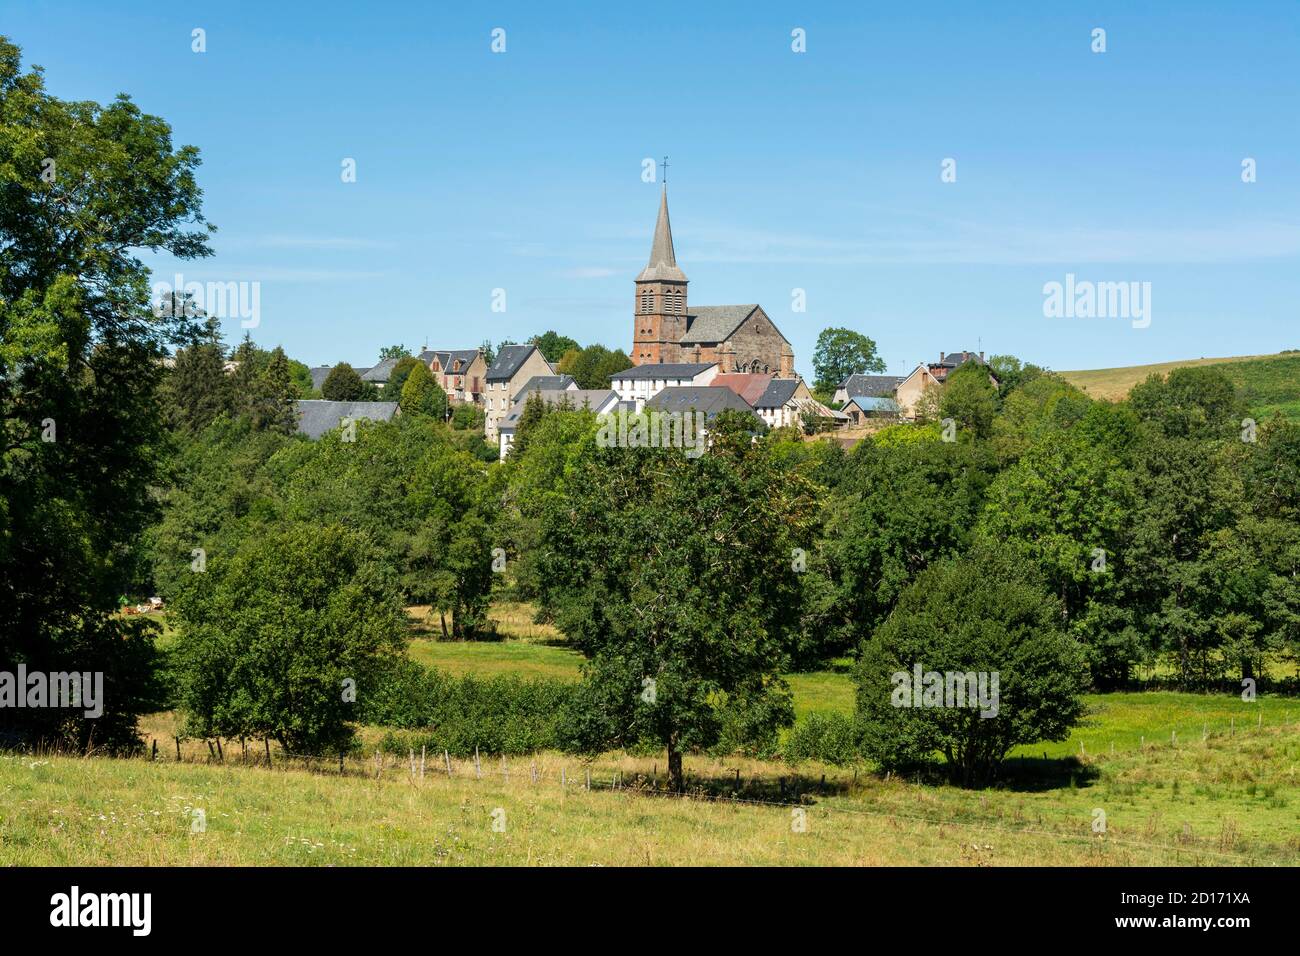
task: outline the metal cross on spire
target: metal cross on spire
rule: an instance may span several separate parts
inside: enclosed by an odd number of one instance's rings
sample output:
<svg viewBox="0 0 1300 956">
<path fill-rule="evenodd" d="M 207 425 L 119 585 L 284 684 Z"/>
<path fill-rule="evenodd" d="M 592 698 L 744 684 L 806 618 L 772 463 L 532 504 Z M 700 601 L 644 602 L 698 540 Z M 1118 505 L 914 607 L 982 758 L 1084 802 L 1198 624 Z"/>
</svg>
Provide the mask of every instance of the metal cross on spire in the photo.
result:
<svg viewBox="0 0 1300 956">
<path fill-rule="evenodd" d="M 668 162 L 668 156 L 665 155 L 664 159 L 662 163 L 663 171 L 663 184 L 666 185 L 668 180 L 667 178 Z"/>
</svg>

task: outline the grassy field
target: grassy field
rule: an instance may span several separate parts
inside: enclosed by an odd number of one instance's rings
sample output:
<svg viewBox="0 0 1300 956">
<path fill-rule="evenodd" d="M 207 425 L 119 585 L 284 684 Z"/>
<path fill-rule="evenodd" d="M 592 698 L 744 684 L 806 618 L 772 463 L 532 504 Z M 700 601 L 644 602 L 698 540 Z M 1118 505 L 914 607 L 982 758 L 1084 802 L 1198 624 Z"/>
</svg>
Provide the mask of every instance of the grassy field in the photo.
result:
<svg viewBox="0 0 1300 956">
<path fill-rule="evenodd" d="M 1300 864 L 1300 703 L 1264 699 L 1251 706 L 1225 698 L 1186 701 L 1176 694 L 1123 694 L 1092 701 L 1095 713 L 1078 738 L 1096 743 L 1080 758 L 1075 740 L 1048 749 L 1053 756 L 1013 761 L 1012 786 L 979 792 L 867 774 L 863 768 L 790 767 L 744 759 L 688 758 L 687 769 L 696 797 L 670 797 L 648 789 L 650 780 L 662 781 L 663 761 L 614 753 L 589 762 L 556 754 L 482 762 L 480 779 L 472 761 L 454 761 L 450 778 L 440 760 L 430 760 L 423 779 L 403 760 L 352 759 L 341 777 L 333 761 L 309 769 L 275 752 L 268 770 L 259 744 L 244 754 L 227 740 L 224 765 L 212 761 L 201 741 L 186 742 L 178 764 L 170 738 L 175 718 L 157 714 L 143 729 L 167 742 L 156 761 L 0 755 L 0 865 L 206 865 L 261 864 L 524 865 L 751 864 L 1008 865 Z M 1194 714 L 1223 717 L 1245 709 L 1265 715 L 1263 726 L 1241 719 L 1235 731 L 1152 741 L 1157 732 Z M 195 808 L 205 811 L 206 831 L 192 832 Z M 1106 815 L 1106 833 L 1092 832 L 1098 809 Z M 806 833 L 794 829 L 796 803 L 805 815 Z M 497 810 L 504 811 L 505 832 L 492 830 Z M 647 789 L 630 789 L 640 774 Z"/>
<path fill-rule="evenodd" d="M 272 744 L 269 768 L 262 742 L 225 741 L 220 761 L 203 740 L 175 742 L 178 720 L 173 713 L 154 714 L 141 724 L 146 741 L 159 743 L 157 760 L 0 754 L 0 865 L 562 865 L 1300 865 L 1300 700 L 1265 695 L 1249 704 L 1232 695 L 1127 692 L 1087 696 L 1087 717 L 1066 741 L 1021 748 L 1009 763 L 1007 781 L 997 788 L 970 792 L 936 781 L 876 775 L 867 767 L 687 756 L 688 797 L 665 794 L 663 757 L 608 753 L 590 761 L 558 753 L 452 761 L 449 776 L 442 755 L 429 754 L 423 777 L 403 759 L 377 755 L 380 728 L 362 728 L 360 752 L 340 770 L 337 760 L 310 763 L 286 757 Z M 492 612 L 505 639 L 491 642 L 412 641 L 412 656 L 455 672 L 536 674 L 576 680 L 579 656 L 521 605 L 501 605 Z M 853 712 L 853 689 L 847 661 L 837 661 L 830 671 L 789 675 L 798 715 Z M 206 828 L 194 833 L 195 809 L 204 810 Z M 1093 828 L 1104 813 L 1105 833 Z"/>
<path fill-rule="evenodd" d="M 1235 383 L 1255 417 L 1262 419 L 1277 411 L 1292 419 L 1300 419 L 1300 354 L 1283 353 L 1275 355 L 1193 359 L 1155 364 L 1105 369 L 1066 371 L 1059 373 L 1068 381 L 1085 391 L 1094 398 L 1116 400 L 1125 397 L 1132 387 L 1152 374 L 1166 374 L 1174 368 L 1215 364 Z"/>
</svg>

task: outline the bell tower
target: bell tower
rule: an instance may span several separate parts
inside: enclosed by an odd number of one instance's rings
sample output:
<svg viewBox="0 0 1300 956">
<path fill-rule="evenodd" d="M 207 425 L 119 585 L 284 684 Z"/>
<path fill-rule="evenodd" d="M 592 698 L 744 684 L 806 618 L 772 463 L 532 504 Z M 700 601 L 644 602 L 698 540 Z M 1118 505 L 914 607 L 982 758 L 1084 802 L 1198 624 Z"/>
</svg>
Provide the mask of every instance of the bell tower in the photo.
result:
<svg viewBox="0 0 1300 956">
<path fill-rule="evenodd" d="M 664 182 L 649 262 L 635 280 L 634 333 L 631 359 L 634 365 L 682 361 L 680 339 L 687 329 L 687 278 L 676 264 Z"/>
</svg>

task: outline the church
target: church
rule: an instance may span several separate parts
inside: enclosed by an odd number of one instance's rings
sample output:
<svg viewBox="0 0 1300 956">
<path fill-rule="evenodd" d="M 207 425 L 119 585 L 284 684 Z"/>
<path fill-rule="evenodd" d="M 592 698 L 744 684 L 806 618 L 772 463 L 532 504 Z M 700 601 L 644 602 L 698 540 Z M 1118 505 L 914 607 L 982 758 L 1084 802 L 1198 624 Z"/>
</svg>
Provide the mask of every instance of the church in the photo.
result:
<svg viewBox="0 0 1300 956">
<path fill-rule="evenodd" d="M 793 349 L 772 320 L 758 304 L 690 307 L 687 294 L 688 279 L 676 262 L 664 183 L 649 262 L 635 280 L 634 331 L 631 359 L 634 365 L 665 363 L 718 363 L 720 373 L 768 374 L 783 378 L 795 378 Z"/>
</svg>

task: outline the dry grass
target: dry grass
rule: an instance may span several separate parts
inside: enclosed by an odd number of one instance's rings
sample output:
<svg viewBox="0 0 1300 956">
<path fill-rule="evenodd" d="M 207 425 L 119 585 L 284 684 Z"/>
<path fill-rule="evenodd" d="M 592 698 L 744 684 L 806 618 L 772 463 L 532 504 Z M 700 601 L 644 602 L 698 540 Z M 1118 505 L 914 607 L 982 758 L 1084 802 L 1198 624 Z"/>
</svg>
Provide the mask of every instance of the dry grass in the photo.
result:
<svg viewBox="0 0 1300 956">
<path fill-rule="evenodd" d="M 175 761 L 173 715 L 150 717 L 143 730 L 160 741 L 159 760 L 0 755 L 0 865 L 235 865 L 346 864 L 369 865 L 673 865 L 1125 865 L 1300 864 L 1300 731 L 1293 720 L 1238 733 L 1071 757 L 1018 761 L 1011 788 L 973 791 L 809 763 L 796 768 L 745 758 L 687 758 L 693 798 L 670 797 L 653 789 L 663 785 L 663 757 L 610 753 L 590 762 L 555 753 L 510 759 L 453 760 L 449 778 L 442 755 L 428 754 L 423 779 L 401 758 L 351 757 L 342 776 L 335 760 L 308 764 L 285 758 L 274 746 L 269 770 L 260 741 L 250 745 L 246 764 L 237 742 L 225 742 L 225 765 L 211 759 L 204 741 L 183 742 L 181 763 Z M 1104 722 L 1131 719 L 1120 708 L 1100 715 L 1094 732 L 1123 739 L 1124 729 Z M 378 729 L 363 730 L 364 753 L 373 755 Z M 206 832 L 191 832 L 195 808 L 206 814 Z M 504 810 L 506 832 L 493 832 L 493 812 Z M 1092 832 L 1098 809 L 1106 813 L 1106 834 Z M 798 808 L 806 814 L 807 832 L 792 830 Z"/>
<path fill-rule="evenodd" d="M 1276 357 L 1269 355 L 1203 358 L 1135 366 L 1089 370 L 1065 371 L 1058 373 L 1072 384 L 1086 392 L 1091 398 L 1115 401 L 1124 398 L 1133 386 L 1144 380 L 1152 374 L 1164 375 L 1175 368 L 1242 362 Z"/>
</svg>

